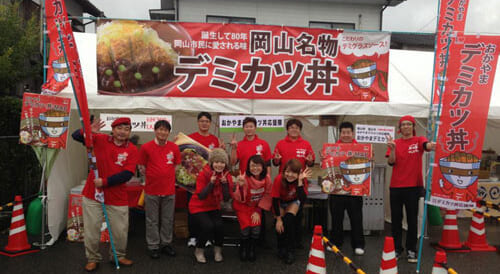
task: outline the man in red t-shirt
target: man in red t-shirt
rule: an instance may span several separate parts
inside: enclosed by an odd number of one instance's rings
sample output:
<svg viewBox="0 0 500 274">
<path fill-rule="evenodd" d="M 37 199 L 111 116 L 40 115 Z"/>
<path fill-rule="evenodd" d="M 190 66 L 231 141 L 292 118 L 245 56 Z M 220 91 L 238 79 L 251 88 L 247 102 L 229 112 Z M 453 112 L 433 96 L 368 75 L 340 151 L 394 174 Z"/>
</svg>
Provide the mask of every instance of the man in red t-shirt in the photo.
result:
<svg viewBox="0 0 500 274">
<path fill-rule="evenodd" d="M 341 247 L 343 243 L 344 230 L 343 228 L 344 212 L 347 211 L 350 220 L 351 230 L 351 245 L 356 255 L 363 255 L 364 253 L 365 242 L 363 232 L 363 218 L 362 214 L 363 200 L 363 196 L 335 195 L 329 195 L 329 202 L 332 219 L 332 240 L 336 246 Z M 354 138 L 354 127 L 352 123 L 347 121 L 340 124 L 339 129 L 340 139 L 335 143 L 351 143 L 356 144 L 357 142 Z"/>
<path fill-rule="evenodd" d="M 416 136 L 415 128 L 416 124 L 414 117 L 408 115 L 401 118 L 398 125 L 402 138 L 394 140 L 389 136 L 387 136 L 387 150 L 386 155 L 388 163 L 393 169 L 390 185 L 391 230 L 394 241 L 396 254 L 399 257 L 403 251 L 402 244 L 402 220 L 403 214 L 402 212 L 404 204 L 407 218 L 408 228 L 406 240 L 407 258 L 408 262 L 413 263 L 419 262 L 416 255 L 418 207 L 419 198 L 423 196 L 422 157 L 425 151 L 430 151 L 435 149 L 435 142 L 429 142 L 424 136 Z"/>
<path fill-rule="evenodd" d="M 299 119 L 291 119 L 286 123 L 287 135 L 285 138 L 281 140 L 277 143 L 273 153 L 273 164 L 279 167 L 279 173 L 281 173 L 284 165 L 291 159 L 295 158 L 300 161 L 304 169 L 308 166 L 309 167 L 314 166 L 315 155 L 309 142 L 301 137 L 302 123 Z"/>
<path fill-rule="evenodd" d="M 214 135 L 209 133 L 210 128 L 212 120 L 211 114 L 207 112 L 200 112 L 197 117 L 198 131 L 193 133 L 188 136 L 211 150 L 215 148 L 221 148 L 225 149 L 225 145 L 222 139 L 218 138 Z"/>
<path fill-rule="evenodd" d="M 85 251 L 87 258 L 86 271 L 94 271 L 102 259 L 99 249 L 99 245 L 101 233 L 100 229 L 104 218 L 101 204 L 95 199 L 96 188 L 102 189 L 112 235 L 119 264 L 123 266 L 130 266 L 134 263 L 125 257 L 126 253 L 128 226 L 128 198 L 125 183 L 130 180 L 135 173 L 138 155 L 137 149 L 129 140 L 131 129 L 131 123 L 130 118 L 122 117 L 115 120 L 111 125 L 112 129 L 111 135 L 98 133 L 105 123 L 98 119 L 94 120 L 91 125 L 93 144 L 99 178 L 95 178 L 94 172 L 90 170 L 82 194 L 84 195 L 82 202 L 84 225 L 84 237 Z M 72 134 L 73 139 L 84 144 L 83 131 L 79 129 Z M 112 254 L 110 249 L 110 259 Z"/>
<path fill-rule="evenodd" d="M 168 137 L 171 130 L 171 126 L 169 122 L 165 120 L 159 120 L 154 124 L 155 139 L 142 145 L 140 152 L 139 169 L 142 174 L 146 176 L 145 195 L 146 235 L 146 240 L 150 256 L 154 259 L 160 258 L 160 250 L 170 256 L 177 255 L 171 245 L 173 237 L 173 224 L 175 204 L 175 169 L 176 165 L 180 164 L 180 152 L 178 146 L 172 142 L 168 142 Z"/>
<path fill-rule="evenodd" d="M 213 151 L 214 148 L 220 148 L 225 149 L 225 144 L 223 140 L 210 133 L 209 132 L 211 126 L 212 118 L 211 114 L 207 112 L 200 112 L 197 117 L 198 131 L 193 133 L 189 135 L 189 137 Z M 196 247 L 196 237 L 197 239 L 196 230 L 193 225 L 194 223 L 191 215 L 188 211 L 188 221 L 189 239 L 187 243 L 188 247 Z M 192 196 L 192 192 L 187 192 L 187 201 L 188 205 Z M 211 243 L 210 241 L 206 243 Z"/>
<path fill-rule="evenodd" d="M 240 174 L 244 174 L 246 170 L 248 160 L 251 156 L 256 155 L 261 155 L 265 162 L 268 169 L 268 174 L 270 174 L 270 167 L 271 153 L 270 148 L 268 144 L 265 140 L 259 138 L 256 132 L 256 128 L 257 122 L 255 118 L 251 117 L 246 117 L 243 121 L 243 130 L 245 135 L 242 141 L 237 142 L 236 138 L 234 133 L 231 142 L 231 163 L 234 167 L 234 165 L 239 162 L 239 166 Z"/>
</svg>

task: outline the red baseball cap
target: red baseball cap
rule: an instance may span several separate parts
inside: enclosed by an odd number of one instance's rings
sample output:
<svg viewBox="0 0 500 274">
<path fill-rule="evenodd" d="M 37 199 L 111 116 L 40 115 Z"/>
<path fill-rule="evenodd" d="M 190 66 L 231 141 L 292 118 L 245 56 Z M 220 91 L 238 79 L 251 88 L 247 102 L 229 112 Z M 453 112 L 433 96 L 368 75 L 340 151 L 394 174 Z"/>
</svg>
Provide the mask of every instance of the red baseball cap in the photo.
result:
<svg viewBox="0 0 500 274">
<path fill-rule="evenodd" d="M 131 121 L 130 118 L 126 117 L 122 117 L 115 119 L 111 125 L 112 129 L 113 128 L 119 125 L 131 125 Z"/>
</svg>

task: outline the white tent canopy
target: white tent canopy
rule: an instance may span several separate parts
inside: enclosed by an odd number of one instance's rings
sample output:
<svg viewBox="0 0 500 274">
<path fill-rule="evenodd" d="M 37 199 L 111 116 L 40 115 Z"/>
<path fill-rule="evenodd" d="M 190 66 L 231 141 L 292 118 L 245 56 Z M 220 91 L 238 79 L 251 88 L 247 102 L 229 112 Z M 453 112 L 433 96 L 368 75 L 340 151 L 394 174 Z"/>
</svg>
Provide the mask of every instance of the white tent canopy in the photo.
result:
<svg viewBox="0 0 500 274">
<path fill-rule="evenodd" d="M 163 97 L 107 96 L 97 94 L 96 49 L 96 34 L 75 33 L 88 99 L 88 105 L 91 112 L 110 111 L 117 113 L 164 113 L 174 114 L 174 131 L 183 130 L 187 132 L 194 130 L 193 115 L 187 116 L 186 112 L 206 111 L 216 113 L 308 116 L 325 115 L 343 115 L 360 117 L 359 122 L 368 123 L 375 121 L 380 122 L 380 117 L 388 117 L 388 124 L 395 124 L 396 117 L 408 115 L 427 119 L 428 113 L 431 87 L 434 53 L 430 52 L 395 50 L 390 50 L 388 87 L 390 102 L 365 102 L 290 100 L 261 100 Z M 84 147 L 68 139 L 68 147 L 60 152 L 52 170 L 48 186 L 48 218 L 49 230 L 54 240 L 66 227 L 68 195 L 72 187 L 80 183 L 86 176 L 86 160 Z M 316 127 L 310 123 L 304 123 L 303 137 L 310 140 L 315 150 L 319 149 L 322 143 L 327 142 L 327 133 L 324 128 Z M 500 119 L 500 79 L 494 85 L 489 114 L 490 119 Z M 499 127 L 498 122 L 490 120 L 487 130 L 485 144 L 495 142 Z M 70 131 L 79 127 L 78 118 L 74 110 L 70 122 Z M 264 136 L 271 145 L 283 136 L 275 134 Z M 72 88 L 68 87 L 59 95 L 73 99 Z M 385 151 L 383 146 L 374 147 L 376 155 L 383 155 Z M 75 100 L 72 99 L 72 109 L 76 108 Z M 497 69 L 497 80 L 500 77 Z"/>
</svg>

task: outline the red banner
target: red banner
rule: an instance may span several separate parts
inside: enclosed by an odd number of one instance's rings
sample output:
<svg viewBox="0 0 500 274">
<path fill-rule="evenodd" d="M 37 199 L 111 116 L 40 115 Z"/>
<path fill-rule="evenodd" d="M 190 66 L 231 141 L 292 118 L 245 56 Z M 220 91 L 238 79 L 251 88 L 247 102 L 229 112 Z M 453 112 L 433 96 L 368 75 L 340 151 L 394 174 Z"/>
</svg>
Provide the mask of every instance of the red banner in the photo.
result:
<svg viewBox="0 0 500 274">
<path fill-rule="evenodd" d="M 359 196 L 370 196 L 371 190 L 371 161 L 372 149 L 371 144 L 355 144 L 337 143 L 335 144 L 324 144 L 322 153 L 325 157 L 322 161 L 322 168 L 327 170 L 327 175 L 322 182 L 322 191 L 329 194 L 333 194 Z"/>
<path fill-rule="evenodd" d="M 343 32 L 339 30 L 332 30 L 258 25 L 150 22 L 146 21 L 99 20 L 97 31 L 97 55 L 98 89 L 100 94 L 121 95 L 198 97 L 264 99 L 297 99 L 365 101 L 388 101 L 387 83 L 390 33 Z"/>
<path fill-rule="evenodd" d="M 58 0 L 45 0 L 45 12 L 48 36 L 49 40 L 49 56 L 47 72 L 47 78 L 45 83 L 42 87 L 42 93 L 53 95 L 58 93 L 68 85 L 70 74 L 69 68 L 67 66 L 56 25 L 57 23 L 61 24 L 61 28 L 64 29 L 68 27 L 71 31 L 71 26 L 68 20 L 64 1 Z M 73 35 L 67 39 L 74 44 Z"/>
<path fill-rule="evenodd" d="M 445 88 L 442 100 L 441 124 L 439 130 L 436 149 L 434 167 L 440 167 L 434 170 L 432 181 L 432 191 L 430 203 L 437 206 L 454 209 L 474 208 L 477 195 L 477 181 L 479 173 L 480 162 L 491 95 L 500 44 L 500 36 L 459 36 L 455 42 L 450 45 L 450 56 L 447 69 Z"/>
<path fill-rule="evenodd" d="M 457 33 L 461 36 L 464 31 L 469 0 L 452 1 L 446 0 L 440 0 L 439 20 L 438 25 L 435 58 L 435 62 L 433 90 L 433 104 L 439 104 L 439 95 L 442 81 L 444 80 L 444 71 L 446 60 L 447 49 L 451 34 Z"/>
<path fill-rule="evenodd" d="M 70 111 L 70 106 L 71 100 L 66 98 L 29 93 L 23 93 L 23 102 L 21 116 L 20 133 L 20 143 L 29 145 L 45 147 L 56 149 L 64 149 L 66 145 Z"/>
</svg>

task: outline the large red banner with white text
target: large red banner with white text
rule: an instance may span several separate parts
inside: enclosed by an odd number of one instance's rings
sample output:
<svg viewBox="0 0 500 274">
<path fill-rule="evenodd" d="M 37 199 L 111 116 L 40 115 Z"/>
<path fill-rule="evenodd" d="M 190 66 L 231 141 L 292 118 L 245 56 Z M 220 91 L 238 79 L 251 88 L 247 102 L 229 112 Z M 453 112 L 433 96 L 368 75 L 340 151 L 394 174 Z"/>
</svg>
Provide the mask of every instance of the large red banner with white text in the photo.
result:
<svg viewBox="0 0 500 274">
<path fill-rule="evenodd" d="M 275 99 L 347 100 L 354 101 L 388 101 L 387 85 L 390 38 L 390 33 L 344 32 L 340 30 L 317 29 L 279 26 L 195 23 L 174 23 L 143 21 L 99 20 L 97 31 L 97 55 L 98 89 L 100 94 L 115 95 L 166 96 L 226 98 Z"/>
<path fill-rule="evenodd" d="M 446 0 L 440 0 L 439 19 L 437 32 L 437 36 L 435 56 L 435 63 L 433 89 L 433 104 L 439 104 L 439 94 L 444 78 L 444 69 L 447 61 L 446 56 L 448 52 L 448 44 L 453 42 L 453 40 L 450 36 L 459 34 L 462 35 L 464 31 L 469 0 L 452 1 Z"/>
<path fill-rule="evenodd" d="M 435 157 L 432 185 L 431 204 L 442 207 L 456 209 L 474 208 L 477 195 L 477 183 L 479 174 L 480 162 L 491 95 L 500 44 L 500 36 L 477 36 L 458 36 L 456 41 L 450 45 L 450 56 L 447 68 L 445 87 L 442 100 L 442 108 Z"/>
</svg>

